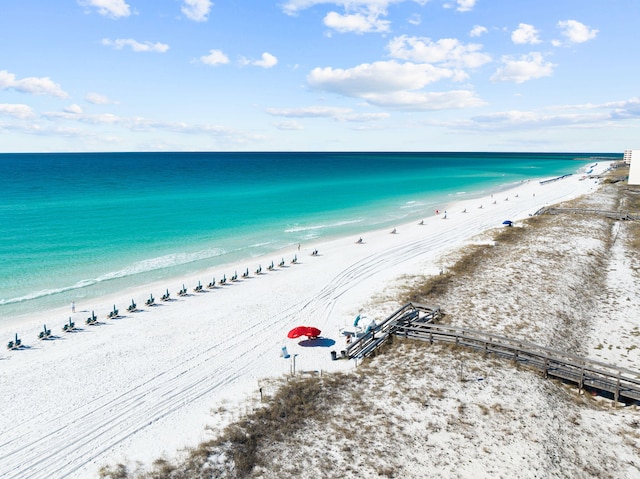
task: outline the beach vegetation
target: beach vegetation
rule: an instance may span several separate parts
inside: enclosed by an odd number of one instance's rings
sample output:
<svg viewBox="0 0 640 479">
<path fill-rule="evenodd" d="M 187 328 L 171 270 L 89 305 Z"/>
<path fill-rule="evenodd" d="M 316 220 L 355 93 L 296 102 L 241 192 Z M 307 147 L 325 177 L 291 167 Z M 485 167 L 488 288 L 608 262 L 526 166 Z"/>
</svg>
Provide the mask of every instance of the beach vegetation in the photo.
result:
<svg viewBox="0 0 640 479">
<path fill-rule="evenodd" d="M 446 477 L 450 458 L 476 457 L 474 465 L 509 468 L 508 460 L 495 464 L 495 453 L 518 442 L 524 443 L 522 463 L 530 465 L 532 475 L 566 477 L 610 477 L 621 457 L 633 457 L 640 440 L 640 422 L 617 421 L 611 402 L 572 385 L 546 379 L 521 363 L 459 346 L 394 338 L 352 372 L 309 377 L 302 375 L 275 380 L 263 387 L 265 395 L 209 440 L 189 450 L 172 464 L 163 459 L 154 463 L 149 471 L 130 470 L 122 463 L 100 471 L 105 479 L 137 479 L 317 477 L 413 477 L 404 465 Z M 615 221 L 600 215 L 556 215 L 529 216 L 519 227 L 498 228 L 443 260 L 442 274 L 403 279 L 396 298 L 377 296 L 387 309 L 410 302 L 433 304 L 447 310 L 443 321 L 515 337 L 585 356 L 596 350 L 635 354 L 635 345 L 615 346 L 609 336 L 598 336 L 591 332 L 603 318 L 605 305 L 624 300 L 607 288 L 605 271 L 610 271 L 609 255 L 615 244 Z M 589 208 L 606 200 L 612 209 L 622 204 L 627 189 L 619 182 L 606 185 L 606 196 L 574 199 L 570 207 Z M 614 446 L 581 450 L 586 429 L 600 437 L 624 437 Z M 629 242 L 638 222 L 618 222 Z M 635 325 L 627 335 L 640 336 L 640 329 Z M 506 469 L 497 475 L 510 475 Z"/>
</svg>

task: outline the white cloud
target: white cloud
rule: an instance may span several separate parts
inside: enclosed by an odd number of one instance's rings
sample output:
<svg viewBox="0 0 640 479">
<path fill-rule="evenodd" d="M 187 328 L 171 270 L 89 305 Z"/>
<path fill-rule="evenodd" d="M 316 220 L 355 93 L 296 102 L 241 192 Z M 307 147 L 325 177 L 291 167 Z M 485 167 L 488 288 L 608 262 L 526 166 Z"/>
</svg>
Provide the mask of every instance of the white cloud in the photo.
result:
<svg viewBox="0 0 640 479">
<path fill-rule="evenodd" d="M 278 62 L 277 58 L 273 55 L 267 52 L 264 52 L 261 57 L 261 60 L 254 61 L 252 64 L 256 66 L 259 66 L 265 68 L 271 68 L 277 64 Z"/>
<path fill-rule="evenodd" d="M 367 122 L 375 122 L 389 118 L 391 115 L 387 113 L 379 112 L 381 113 L 351 113 L 346 115 L 338 119 L 340 120 L 350 122 L 366 123 Z"/>
<path fill-rule="evenodd" d="M 492 81 L 512 81 L 516 83 L 522 83 L 534 79 L 551 76 L 555 65 L 549 62 L 545 62 L 543 55 L 537 52 L 533 52 L 516 59 L 510 56 L 504 56 L 502 59 L 503 66 L 499 68 L 491 78 Z"/>
<path fill-rule="evenodd" d="M 66 109 L 62 112 L 48 112 L 43 114 L 42 117 L 52 121 L 60 119 L 65 120 L 72 120 L 87 124 L 96 125 L 113 125 L 117 124 L 121 125 L 126 123 L 126 120 L 116 115 L 107 113 L 103 114 L 86 114 L 79 112 L 69 111 Z"/>
<path fill-rule="evenodd" d="M 538 37 L 538 31 L 531 25 L 523 23 L 520 23 L 517 30 L 513 31 L 511 37 L 512 41 L 516 44 L 537 44 L 542 42 Z"/>
<path fill-rule="evenodd" d="M 184 15 L 191 20 L 198 22 L 203 22 L 207 21 L 210 10 L 213 4 L 210 0 L 183 0 L 183 5 L 181 10 Z"/>
<path fill-rule="evenodd" d="M 341 15 L 335 12 L 329 12 L 324 19 L 324 24 L 328 27 L 342 33 L 354 32 L 360 34 L 374 32 L 385 32 L 389 31 L 390 22 L 385 20 L 380 20 L 379 15 L 358 13 Z"/>
<path fill-rule="evenodd" d="M 303 125 L 298 122 L 294 120 L 290 120 L 292 121 L 286 121 L 273 123 L 273 124 L 276 128 L 280 130 L 291 131 L 300 131 L 304 130 L 304 129 Z"/>
<path fill-rule="evenodd" d="M 615 108 L 612 113 L 612 118 L 617 119 L 627 119 L 640 118 L 640 98 L 635 97 L 623 102 L 616 103 Z"/>
<path fill-rule="evenodd" d="M 472 117 L 465 127 L 474 130 L 485 130 L 498 131 L 544 129 L 550 127 L 567 126 L 584 127 L 588 125 L 600 124 L 611 120 L 610 114 L 606 112 L 590 113 L 545 113 L 538 111 L 526 111 L 512 110 L 473 117 Z"/>
<path fill-rule="evenodd" d="M 291 118 L 331 118 L 338 121 L 355 122 L 366 122 L 377 121 L 388 118 L 390 115 L 387 113 L 357 113 L 349 108 L 318 106 L 313 106 L 309 107 L 286 109 L 269 108 L 265 111 L 274 116 L 279 116 Z"/>
<path fill-rule="evenodd" d="M 460 108 L 485 104 L 470 91 L 430 92 L 419 91 L 429 84 L 444 79 L 454 78 L 457 72 L 447 69 L 439 68 L 429 64 L 401 63 L 391 61 L 363 64 L 350 69 L 316 68 L 306 78 L 311 87 L 346 96 L 363 99 L 370 104 L 388 108 L 420 111 L 450 108 Z"/>
<path fill-rule="evenodd" d="M 123 0 L 79 0 L 78 3 L 82 6 L 94 7 L 97 8 L 99 14 L 115 18 L 126 17 L 131 14 L 129 5 Z"/>
<path fill-rule="evenodd" d="M 200 61 L 206 65 L 222 65 L 229 62 L 229 57 L 224 54 L 221 50 L 209 50 L 209 55 L 204 55 L 200 57 Z"/>
<path fill-rule="evenodd" d="M 396 58 L 424 63 L 439 63 L 444 66 L 462 68 L 477 68 L 491 61 L 491 57 L 487 54 L 480 52 L 482 45 L 476 44 L 462 44 L 456 39 L 441 39 L 434 43 L 430 38 L 410 37 L 404 35 L 393 39 L 388 43 L 387 48 L 391 56 Z"/>
<path fill-rule="evenodd" d="M 116 104 L 119 103 L 111 100 L 107 97 L 101 94 L 95 93 L 89 93 L 85 96 L 85 100 L 90 103 L 100 105 L 112 104 Z"/>
<path fill-rule="evenodd" d="M 469 34 L 472 37 L 478 37 L 488 32 L 487 28 L 483 26 L 477 25 L 475 25 L 472 29 Z"/>
<path fill-rule="evenodd" d="M 346 115 L 352 112 L 352 110 L 348 108 L 317 106 L 310 106 L 312 107 L 282 109 L 272 108 L 267 108 L 266 112 L 272 115 L 293 118 L 307 118 L 330 117 L 337 117 Z"/>
<path fill-rule="evenodd" d="M 475 6 L 477 0 L 457 0 L 457 5 L 459 6 L 455 9 L 460 12 L 464 12 L 471 11 Z"/>
<path fill-rule="evenodd" d="M 597 36 L 598 30 L 596 29 L 592 29 L 581 23 L 575 20 L 558 21 L 557 27 L 561 29 L 561 33 L 566 39 L 568 43 L 572 44 L 579 43 L 583 43 L 595 38 Z M 553 44 L 557 46 L 559 43 L 557 41 Z"/>
<path fill-rule="evenodd" d="M 388 6 L 409 1 L 422 5 L 426 4 L 430 0 L 288 0 L 281 7 L 286 14 L 294 15 L 303 10 L 321 4 L 329 4 L 342 7 L 345 13 L 329 12 L 324 18 L 324 24 L 328 27 L 342 33 L 351 32 L 357 33 L 380 32 L 386 32 L 390 30 L 390 22 L 380 18 L 388 16 Z M 468 2 L 473 0 L 463 0 Z"/>
<path fill-rule="evenodd" d="M 27 105 L 23 104 L 0 104 L 0 116 L 8 116 L 20 119 L 25 119 L 30 118 L 34 116 L 32 109 Z"/>
<path fill-rule="evenodd" d="M 229 58 L 221 50 L 213 49 L 210 50 L 208 55 L 200 57 L 200 61 L 205 64 L 210 65 L 214 65 L 225 64 L 229 63 Z"/>
<path fill-rule="evenodd" d="M 69 95 L 61 89 L 60 85 L 54 82 L 49 77 L 30 77 L 18 80 L 17 80 L 15 75 L 5 70 L 0 70 L 0 90 L 6 89 L 10 89 L 24 93 L 39 95 L 50 95 L 62 98 L 67 98 Z"/>
<path fill-rule="evenodd" d="M 420 15 L 416 13 L 413 13 L 410 18 L 407 20 L 409 24 L 416 26 L 421 24 L 422 23 L 422 19 Z"/>
<path fill-rule="evenodd" d="M 313 69 L 307 78 L 308 83 L 315 88 L 348 96 L 361 97 L 366 94 L 371 94 L 404 90 L 416 90 L 439 80 L 452 77 L 453 73 L 448 69 L 438 68 L 428 64 L 400 63 L 394 61 L 382 62 L 383 61 L 370 64 L 362 64 L 350 69 L 335 69 L 330 67 Z"/>
<path fill-rule="evenodd" d="M 260 60 L 250 60 L 246 58 L 241 58 L 238 62 L 242 65 L 250 65 L 257 66 L 265 68 L 270 68 L 276 65 L 278 62 L 277 58 L 273 55 L 265 51 L 262 55 Z"/>
<path fill-rule="evenodd" d="M 120 50 L 127 46 L 131 48 L 135 52 L 156 52 L 163 53 L 169 50 L 168 44 L 147 42 L 141 43 L 133 39 L 120 39 L 112 40 L 104 38 L 101 43 L 106 46 L 111 46 L 116 49 Z"/>
<path fill-rule="evenodd" d="M 357 8 L 369 10 L 385 10 L 390 5 L 410 1 L 422 5 L 426 4 L 429 0 L 288 0 L 282 4 L 282 8 L 285 13 L 292 15 L 316 5 L 325 4 L 331 4 L 341 6 L 347 9 L 355 9 Z M 474 4 L 476 0 L 471 0 Z"/>
<path fill-rule="evenodd" d="M 78 105 L 76 104 L 72 104 L 67 107 L 63 108 L 66 113 L 76 114 L 78 115 L 83 113 L 83 112 L 82 108 Z"/>
<path fill-rule="evenodd" d="M 382 94 L 375 94 L 363 96 L 369 103 L 381 107 L 389 108 L 397 110 L 414 111 L 430 111 L 450 109 L 459 109 L 483 106 L 487 103 L 477 97 L 474 92 L 466 90 L 453 90 L 444 92 L 431 92 L 401 91 Z"/>
</svg>

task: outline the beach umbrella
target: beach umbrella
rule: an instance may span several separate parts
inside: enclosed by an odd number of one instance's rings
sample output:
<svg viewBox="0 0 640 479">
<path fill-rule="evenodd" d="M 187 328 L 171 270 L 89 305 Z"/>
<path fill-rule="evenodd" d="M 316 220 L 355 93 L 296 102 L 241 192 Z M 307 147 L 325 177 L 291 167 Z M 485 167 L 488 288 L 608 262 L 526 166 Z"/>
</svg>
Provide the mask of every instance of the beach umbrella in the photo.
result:
<svg viewBox="0 0 640 479">
<path fill-rule="evenodd" d="M 292 329 L 288 332 L 287 337 L 291 339 L 295 339 L 300 337 L 303 336 L 307 336 L 308 327 L 306 326 L 299 326 Z"/>
<path fill-rule="evenodd" d="M 506 220 L 502 223 L 503 225 L 512 226 L 513 222 L 510 220 Z"/>
<path fill-rule="evenodd" d="M 305 336 L 309 338 L 315 338 L 319 336 L 321 332 L 318 328 L 306 326 L 298 326 L 289 331 L 287 335 L 289 339 L 295 339 L 300 337 Z"/>
<path fill-rule="evenodd" d="M 317 328 L 313 327 L 308 327 L 305 335 L 310 338 L 316 338 L 320 336 L 321 332 L 322 331 Z"/>
</svg>

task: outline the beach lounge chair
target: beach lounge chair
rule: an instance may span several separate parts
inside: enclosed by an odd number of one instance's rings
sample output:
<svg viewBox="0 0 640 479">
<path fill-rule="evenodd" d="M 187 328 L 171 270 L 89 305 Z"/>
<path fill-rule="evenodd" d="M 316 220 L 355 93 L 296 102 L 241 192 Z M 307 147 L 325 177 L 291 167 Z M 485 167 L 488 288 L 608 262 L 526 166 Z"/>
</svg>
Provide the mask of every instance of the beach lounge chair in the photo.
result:
<svg viewBox="0 0 640 479">
<path fill-rule="evenodd" d="M 187 295 L 187 290 L 183 283 L 182 289 L 178 291 L 178 296 L 182 297 Z"/>
<path fill-rule="evenodd" d="M 165 294 L 163 296 L 162 294 L 161 300 L 164 301 L 168 301 L 170 298 L 170 294 L 168 289 L 167 289 Z"/>
<path fill-rule="evenodd" d="M 272 261 L 271 263 L 268 267 L 268 271 L 272 271 L 274 268 L 274 264 Z"/>
<path fill-rule="evenodd" d="M 155 299 L 154 299 L 152 294 L 151 293 L 150 298 L 144 303 L 148 306 L 153 306 L 155 303 Z"/>
<path fill-rule="evenodd" d="M 48 330 L 45 323 L 43 330 L 39 333 L 38 338 L 42 340 L 47 339 L 51 336 L 51 331 L 49 328 Z"/>
<path fill-rule="evenodd" d="M 238 281 L 238 278 L 237 271 L 235 271 L 233 276 L 231 277 L 231 281 L 234 282 Z"/>
<path fill-rule="evenodd" d="M 129 312 L 135 312 L 137 310 L 137 306 L 132 298 L 131 306 L 130 304 L 127 308 L 128 313 Z"/>
<path fill-rule="evenodd" d="M 119 313 L 117 309 L 116 308 L 115 303 L 113 309 L 107 316 L 110 319 L 117 318 L 119 315 Z"/>
<path fill-rule="evenodd" d="M 297 264 L 297 255 L 295 255 L 291 262 L 293 264 Z"/>
<path fill-rule="evenodd" d="M 215 277 L 211 280 L 213 281 L 209 283 L 207 287 L 209 289 L 214 289 L 216 284 Z"/>
<path fill-rule="evenodd" d="M 220 285 L 224 285 L 225 284 L 227 280 L 226 279 L 226 275 L 223 275 L 223 277 L 219 282 Z"/>
<path fill-rule="evenodd" d="M 94 312 L 92 310 L 92 316 L 88 318 L 87 317 L 86 324 L 89 325 L 96 325 L 98 322 Z"/>
<path fill-rule="evenodd" d="M 249 276 L 249 272 L 248 267 L 244 273 L 243 273 L 242 277 L 244 278 L 248 278 Z"/>
<path fill-rule="evenodd" d="M 72 322 L 71 318 L 69 318 L 69 322 L 62 327 L 64 328 L 62 328 L 64 332 L 70 332 L 74 330 L 75 330 L 75 324 L 76 323 Z"/>
<path fill-rule="evenodd" d="M 259 265 L 259 267 L 256 271 L 255 273 L 256 275 L 260 275 L 262 271 L 261 265 Z"/>
<path fill-rule="evenodd" d="M 285 262 L 283 258 L 282 259 L 280 263 L 279 262 L 279 267 L 283 267 L 285 264 Z"/>
<path fill-rule="evenodd" d="M 15 335 L 15 340 L 13 341 L 9 341 L 7 344 L 7 349 L 13 350 L 20 349 L 22 345 L 21 341 L 18 337 L 17 332 Z"/>
<path fill-rule="evenodd" d="M 194 292 L 201 292 L 203 290 L 203 286 L 201 285 L 200 281 L 199 281 L 197 286 L 194 288 Z"/>
</svg>

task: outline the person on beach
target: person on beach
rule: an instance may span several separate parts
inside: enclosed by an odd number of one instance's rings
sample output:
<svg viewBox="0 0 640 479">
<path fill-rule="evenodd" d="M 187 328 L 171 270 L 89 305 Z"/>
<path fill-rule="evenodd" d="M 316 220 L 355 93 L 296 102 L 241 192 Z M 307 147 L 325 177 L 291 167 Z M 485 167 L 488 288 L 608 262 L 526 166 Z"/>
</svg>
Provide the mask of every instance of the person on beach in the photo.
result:
<svg viewBox="0 0 640 479">
<path fill-rule="evenodd" d="M 73 300 L 71 303 L 71 307 L 72 313 L 75 313 L 75 303 Z"/>
</svg>

